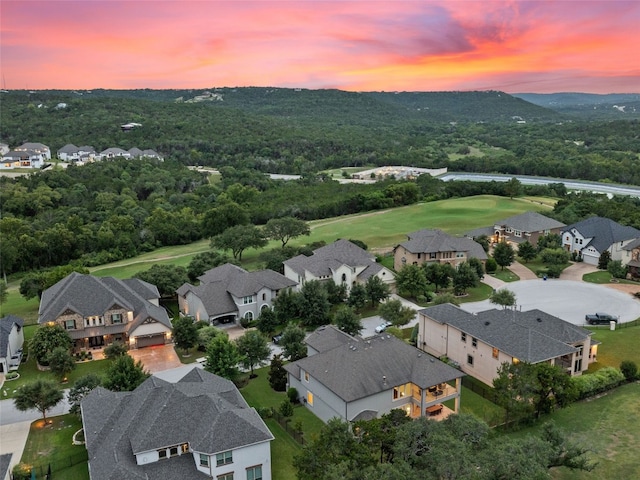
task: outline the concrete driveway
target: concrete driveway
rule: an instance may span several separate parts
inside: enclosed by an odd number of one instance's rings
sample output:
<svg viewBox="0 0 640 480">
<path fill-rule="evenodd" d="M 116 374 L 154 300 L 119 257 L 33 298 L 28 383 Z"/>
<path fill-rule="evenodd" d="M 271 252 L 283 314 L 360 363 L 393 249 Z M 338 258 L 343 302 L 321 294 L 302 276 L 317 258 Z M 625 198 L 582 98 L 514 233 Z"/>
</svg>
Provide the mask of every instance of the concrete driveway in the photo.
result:
<svg viewBox="0 0 640 480">
<path fill-rule="evenodd" d="M 540 279 L 508 283 L 504 287 L 516 294 L 517 308 L 523 311 L 538 309 L 577 325 L 584 325 L 584 315 L 598 312 L 605 312 L 619 317 L 621 323 L 630 321 L 640 317 L 640 301 L 628 294 L 606 286 L 577 281 L 552 279 L 545 281 Z M 462 304 L 461 308 L 472 313 L 500 307 L 490 303 L 488 299 L 484 301 Z"/>
<path fill-rule="evenodd" d="M 183 365 L 175 351 L 173 344 L 167 344 L 163 345 L 155 346 L 129 350 L 129 355 L 136 361 L 140 360 L 144 366 L 146 370 L 153 374 L 165 370 L 176 368 Z"/>
</svg>

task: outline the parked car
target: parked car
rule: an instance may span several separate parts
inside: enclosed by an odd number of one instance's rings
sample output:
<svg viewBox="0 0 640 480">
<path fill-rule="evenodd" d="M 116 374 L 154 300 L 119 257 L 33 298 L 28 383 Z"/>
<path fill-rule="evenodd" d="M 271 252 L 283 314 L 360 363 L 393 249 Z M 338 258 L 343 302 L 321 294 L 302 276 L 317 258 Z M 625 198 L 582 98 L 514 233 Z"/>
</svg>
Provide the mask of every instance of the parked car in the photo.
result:
<svg viewBox="0 0 640 480">
<path fill-rule="evenodd" d="M 387 321 L 384 322 L 376 327 L 375 328 L 375 332 L 377 333 L 381 333 L 385 331 L 388 327 L 392 326 L 392 323 Z"/>
<path fill-rule="evenodd" d="M 593 325 L 604 324 L 608 324 L 612 321 L 617 322 L 619 318 L 606 313 L 598 312 L 590 316 L 589 314 L 585 316 L 585 321 L 589 324 Z"/>
</svg>

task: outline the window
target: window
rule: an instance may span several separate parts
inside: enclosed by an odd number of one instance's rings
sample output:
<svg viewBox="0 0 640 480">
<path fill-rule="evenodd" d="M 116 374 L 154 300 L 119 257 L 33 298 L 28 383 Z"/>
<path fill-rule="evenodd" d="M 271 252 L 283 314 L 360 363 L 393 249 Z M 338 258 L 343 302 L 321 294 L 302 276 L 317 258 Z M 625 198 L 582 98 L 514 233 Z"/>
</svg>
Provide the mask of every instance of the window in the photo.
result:
<svg viewBox="0 0 640 480">
<path fill-rule="evenodd" d="M 253 319 L 253 312 L 249 311 L 245 313 L 244 318 L 249 321 L 252 321 Z"/>
<path fill-rule="evenodd" d="M 417 256 L 418 259 L 421 259 L 421 253 L 418 253 Z"/>
<path fill-rule="evenodd" d="M 169 456 L 177 456 L 178 454 L 178 447 L 171 447 L 169 451 Z"/>
<path fill-rule="evenodd" d="M 265 301 L 266 301 L 266 293 L 263 293 L 262 296 L 262 300 Z"/>
<path fill-rule="evenodd" d="M 474 337 L 472 337 L 472 347 L 477 348 L 477 339 Z"/>
<path fill-rule="evenodd" d="M 393 399 L 396 400 L 404 398 L 410 395 L 411 393 L 411 385 L 412 384 L 408 383 L 407 384 L 401 385 L 394 387 L 393 392 Z"/>
<path fill-rule="evenodd" d="M 473 366 L 474 362 L 474 357 L 471 355 L 467 355 L 467 364 L 470 364 L 468 365 Z"/>
<path fill-rule="evenodd" d="M 498 359 L 499 354 L 499 350 L 497 348 L 493 348 L 492 351 L 492 355 L 494 359 Z"/>
<path fill-rule="evenodd" d="M 67 330 L 71 330 L 75 329 L 75 321 L 73 320 L 66 320 L 65 323 L 65 329 Z"/>
<path fill-rule="evenodd" d="M 304 374 L 304 380 L 307 382 L 309 382 L 309 373 L 305 371 Z"/>
<path fill-rule="evenodd" d="M 307 392 L 307 398 L 306 396 L 307 403 L 311 406 L 313 406 L 314 397 L 312 392 Z"/>
<path fill-rule="evenodd" d="M 435 259 L 437 258 L 437 254 L 434 252 L 435 253 L 430 253 L 429 258 L 431 259 Z"/>
<path fill-rule="evenodd" d="M 112 314 L 111 316 L 111 320 L 112 324 L 121 324 L 122 322 L 122 318 L 121 314 L 117 313 L 119 314 Z"/>
<path fill-rule="evenodd" d="M 246 470 L 247 472 L 247 480 L 262 480 L 262 469 L 261 464 L 257 466 L 251 467 Z"/>
<path fill-rule="evenodd" d="M 247 296 L 243 297 L 243 304 L 252 304 L 253 302 L 253 296 Z"/>
<path fill-rule="evenodd" d="M 343 273 L 341 278 L 341 282 L 344 283 L 347 281 L 347 278 L 345 273 Z"/>
<path fill-rule="evenodd" d="M 465 254 L 463 253 L 465 252 L 457 252 L 456 255 L 457 258 L 463 258 Z"/>
<path fill-rule="evenodd" d="M 465 343 L 466 343 L 466 333 L 462 332 L 461 333 L 461 341 Z"/>
<path fill-rule="evenodd" d="M 228 473 L 221 475 L 217 477 L 217 480 L 233 480 L 233 471 L 232 473 Z"/>
<path fill-rule="evenodd" d="M 200 459 L 200 466 L 205 467 L 209 467 L 209 456 L 204 454 L 201 454 L 199 455 Z"/>
<path fill-rule="evenodd" d="M 219 466 L 225 465 L 229 464 L 233 462 L 232 453 L 232 451 L 227 451 L 220 453 L 216 454 L 216 465 Z"/>
<path fill-rule="evenodd" d="M 163 449 L 158 452 L 159 456 L 159 459 L 163 459 L 167 458 L 167 450 L 165 449 Z"/>
</svg>

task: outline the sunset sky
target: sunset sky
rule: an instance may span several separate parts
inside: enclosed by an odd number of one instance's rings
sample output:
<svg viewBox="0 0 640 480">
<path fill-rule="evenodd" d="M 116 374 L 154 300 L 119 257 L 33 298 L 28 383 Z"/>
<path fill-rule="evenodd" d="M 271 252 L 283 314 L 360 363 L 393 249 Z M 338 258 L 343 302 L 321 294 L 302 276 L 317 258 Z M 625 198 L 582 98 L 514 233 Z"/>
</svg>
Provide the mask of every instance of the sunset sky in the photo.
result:
<svg viewBox="0 0 640 480">
<path fill-rule="evenodd" d="M 3 89 L 67 89 L 204 88 L 230 86 L 264 86 L 338 89 L 357 91 L 501 90 L 508 92 L 548 92 L 640 93 L 640 0 L 482 1 L 454 0 L 426 1 L 290 0 L 166 1 L 144 0 L 119 1 L 103 0 L 64 1 L 0 0 L 1 37 L 0 60 Z"/>
</svg>

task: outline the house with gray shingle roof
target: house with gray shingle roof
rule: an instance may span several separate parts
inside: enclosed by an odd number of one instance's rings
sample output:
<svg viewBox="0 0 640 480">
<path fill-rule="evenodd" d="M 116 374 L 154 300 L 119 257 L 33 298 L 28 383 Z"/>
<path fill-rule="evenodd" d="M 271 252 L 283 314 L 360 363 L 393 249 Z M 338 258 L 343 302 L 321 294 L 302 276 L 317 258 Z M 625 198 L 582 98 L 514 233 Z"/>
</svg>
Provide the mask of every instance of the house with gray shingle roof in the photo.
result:
<svg viewBox="0 0 640 480">
<path fill-rule="evenodd" d="M 438 229 L 425 229 L 407 234 L 408 240 L 394 247 L 394 270 L 399 271 L 404 265 L 421 265 L 425 263 L 449 263 L 454 267 L 472 258 L 476 258 L 484 263 L 488 257 L 482 246 L 470 238 L 452 236 Z"/>
<path fill-rule="evenodd" d="M 41 143 L 33 142 L 27 142 L 14 149 L 17 151 L 29 151 L 41 156 L 43 162 L 46 161 L 51 160 L 51 154 L 50 149 L 48 146 Z"/>
<path fill-rule="evenodd" d="M 286 365 L 289 387 L 296 388 L 305 406 L 324 422 L 336 417 L 346 421 L 354 421 L 375 418 L 387 413 L 394 409 L 403 409 L 410 417 L 433 416 L 444 418 L 446 414 L 459 412 L 462 372 L 393 336 L 385 333 L 366 338 L 352 337 L 330 326 L 318 328 L 309 338 L 313 345 L 309 350 L 309 356 Z M 453 400 L 455 405 L 453 411 L 442 405 L 444 400 Z"/>
<path fill-rule="evenodd" d="M 592 332 L 536 309 L 524 312 L 510 309 L 500 310 L 493 309 L 473 314 L 451 304 L 442 304 L 418 311 L 418 348 L 437 357 L 445 356 L 458 363 L 464 372 L 491 386 L 500 366 L 505 363 L 528 362 L 534 364 L 544 362 L 561 367 L 571 375 L 580 375 L 588 369 L 588 365 L 596 360 L 598 342 L 591 339 Z"/>
<path fill-rule="evenodd" d="M 81 409 L 91 480 L 115 480 L 154 479 L 171 480 L 225 478 L 271 480 L 271 466 L 270 443 L 274 437 L 256 411 L 248 405 L 232 382 L 195 367 L 179 370 L 182 374 L 177 381 L 166 380 L 153 375 L 132 392 L 114 392 L 98 387 L 82 400 Z"/>
<path fill-rule="evenodd" d="M 640 238 L 639 238 L 627 244 L 623 247 L 623 251 L 622 264 L 628 266 L 628 274 L 631 278 L 636 279 L 640 278 Z"/>
<path fill-rule="evenodd" d="M 186 282 L 177 291 L 180 312 L 193 317 L 197 320 L 203 320 L 212 323 L 220 323 L 239 322 L 242 317 L 250 321 L 259 317 L 261 311 L 266 308 L 272 308 L 273 302 L 282 290 L 297 289 L 298 283 L 273 270 L 264 270 L 249 272 L 238 266 L 229 263 L 212 269 L 197 278 L 200 282 L 198 287 Z"/>
<path fill-rule="evenodd" d="M 103 347 L 117 341 L 134 348 L 163 344 L 171 340 L 172 325 L 166 310 L 158 304 L 160 295 L 156 286 L 138 279 L 130 279 L 122 280 L 111 277 L 95 277 L 74 272 L 44 291 L 41 298 L 38 322 L 41 324 L 56 323 L 66 330 L 74 341 L 75 350 Z"/>
<path fill-rule="evenodd" d="M 20 318 L 13 315 L 8 315 L 0 319 L 0 373 L 5 373 L 11 370 L 17 370 L 21 362 L 24 339 L 23 325 L 24 321 Z"/>
<path fill-rule="evenodd" d="M 95 160 L 96 153 L 94 148 L 90 146 L 82 146 L 78 147 L 72 144 L 68 144 L 57 150 L 57 155 L 60 160 L 70 162 L 76 162 L 82 164 Z"/>
<path fill-rule="evenodd" d="M 492 226 L 485 227 L 473 230 L 465 233 L 466 237 L 477 238 L 483 235 L 489 238 L 492 243 L 496 243 L 503 241 L 517 245 L 526 241 L 537 247 L 539 237 L 551 234 L 560 234 L 565 224 L 543 215 L 537 212 L 530 211 L 498 221 Z"/>
<path fill-rule="evenodd" d="M 592 217 L 566 227 L 562 230 L 562 241 L 563 247 L 572 252 L 579 252 L 584 262 L 593 265 L 597 265 L 600 255 L 605 251 L 609 251 L 612 260 L 623 260 L 626 245 L 640 238 L 640 230 L 629 226 L 625 226 L 604 217 Z"/>
<path fill-rule="evenodd" d="M 348 289 L 356 283 L 363 284 L 372 276 L 376 276 L 387 284 L 392 284 L 396 281 L 393 272 L 376 262 L 375 256 L 349 241 L 341 239 L 330 244 L 314 250 L 312 256 L 300 255 L 284 261 L 284 275 L 288 278 L 297 282 L 301 285 L 308 281 L 314 280 L 323 281 L 333 280 L 337 285 L 344 284 Z"/>
</svg>

